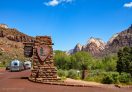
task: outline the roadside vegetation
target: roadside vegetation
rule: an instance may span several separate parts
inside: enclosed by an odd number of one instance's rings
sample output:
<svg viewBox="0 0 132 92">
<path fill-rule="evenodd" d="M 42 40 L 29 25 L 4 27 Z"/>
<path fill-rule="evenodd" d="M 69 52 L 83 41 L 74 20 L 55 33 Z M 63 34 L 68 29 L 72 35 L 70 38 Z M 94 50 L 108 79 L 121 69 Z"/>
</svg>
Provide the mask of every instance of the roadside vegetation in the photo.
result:
<svg viewBox="0 0 132 92">
<path fill-rule="evenodd" d="M 126 85 L 127 84 L 132 85 L 132 47 L 127 47 L 120 49 L 117 54 L 113 54 L 106 56 L 102 58 L 96 58 L 90 55 L 89 53 L 85 52 L 78 52 L 74 54 L 70 55 L 67 55 L 64 51 L 60 51 L 58 50 L 54 51 L 55 55 L 54 58 L 55 62 L 55 66 L 56 64 L 58 70 L 58 74 L 62 79 L 63 80 L 67 78 L 78 79 L 78 80 L 93 81 L 102 83 L 107 84 L 122 84 Z M 0 67 L 4 67 L 8 65 L 9 61 L 13 60 L 12 56 L 9 55 L 5 53 L 0 51 L 0 59 L 1 59 L 0 63 Z M 24 60 L 23 58 L 20 60 Z"/>
<path fill-rule="evenodd" d="M 87 81 L 93 81 L 102 83 L 107 84 L 124 84 L 124 85 L 128 84 L 132 84 L 132 48 L 125 47 L 125 48 L 120 49 L 117 54 L 114 54 L 106 56 L 102 58 L 96 58 L 92 57 L 89 53 L 85 52 L 78 52 L 72 55 L 67 55 L 65 52 L 57 50 L 56 52 L 55 50 L 55 55 L 54 58 L 56 67 L 57 65 L 58 70 L 58 74 L 62 79 L 69 78 L 75 79 L 79 79 Z M 86 71 L 85 73 L 83 72 Z"/>
<path fill-rule="evenodd" d="M 24 61 L 26 58 L 25 57 L 21 55 L 17 55 L 16 53 L 12 54 L 6 52 L 0 51 L 0 68 L 3 68 L 9 65 L 10 62 L 15 59 L 19 58 L 20 61 Z M 18 53 L 19 53 L 19 52 L 18 51 Z M 15 55 L 14 56 L 14 54 L 15 54 Z"/>
</svg>

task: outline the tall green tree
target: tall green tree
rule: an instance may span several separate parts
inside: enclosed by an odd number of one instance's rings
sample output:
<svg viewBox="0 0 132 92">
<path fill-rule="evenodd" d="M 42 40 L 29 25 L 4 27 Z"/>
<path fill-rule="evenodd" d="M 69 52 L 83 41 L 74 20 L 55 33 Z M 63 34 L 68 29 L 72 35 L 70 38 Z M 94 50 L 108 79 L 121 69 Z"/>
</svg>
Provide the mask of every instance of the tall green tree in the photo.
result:
<svg viewBox="0 0 132 92">
<path fill-rule="evenodd" d="M 118 53 L 118 57 L 117 65 L 116 68 L 117 66 L 117 70 L 119 73 L 124 72 L 130 73 L 132 76 L 132 47 L 124 47 L 124 48 L 119 50 Z"/>
<path fill-rule="evenodd" d="M 68 69 L 70 68 L 68 67 L 72 67 L 70 65 L 71 59 L 70 61 L 70 56 L 67 55 L 64 51 L 56 50 L 55 52 L 54 50 L 55 56 L 54 55 L 55 65 L 56 65 L 58 69 L 65 69 L 63 70 Z"/>
<path fill-rule="evenodd" d="M 72 55 L 71 58 L 71 62 L 73 63 L 73 67 L 74 67 L 81 70 L 84 69 L 91 69 L 93 59 L 91 55 L 89 53 L 81 51 L 82 52 L 78 52 Z"/>
<path fill-rule="evenodd" d="M 91 55 L 89 53 L 81 51 L 82 52 L 78 52 L 71 56 L 71 62 L 75 62 L 73 64 L 75 65 L 72 65 L 78 69 L 82 70 L 82 78 L 81 76 L 82 79 L 86 78 L 87 74 L 87 71 L 88 69 L 91 70 L 91 66 L 92 66 L 93 59 Z"/>
<path fill-rule="evenodd" d="M 116 71 L 117 60 L 117 56 L 113 54 L 114 55 L 110 54 L 112 55 L 109 55 L 103 58 L 102 61 L 103 65 L 103 69 L 106 71 Z"/>
</svg>

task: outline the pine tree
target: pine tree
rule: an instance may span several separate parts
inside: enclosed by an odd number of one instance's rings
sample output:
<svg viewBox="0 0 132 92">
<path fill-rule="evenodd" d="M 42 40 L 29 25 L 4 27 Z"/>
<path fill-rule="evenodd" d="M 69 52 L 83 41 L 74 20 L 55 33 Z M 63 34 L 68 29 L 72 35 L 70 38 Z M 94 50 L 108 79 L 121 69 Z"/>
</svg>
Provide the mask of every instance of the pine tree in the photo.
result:
<svg viewBox="0 0 132 92">
<path fill-rule="evenodd" d="M 132 47 L 124 47 L 124 48 L 119 50 L 118 53 L 118 58 L 117 65 L 116 68 L 117 66 L 117 71 L 120 73 L 125 72 L 130 73 L 132 76 Z"/>
</svg>

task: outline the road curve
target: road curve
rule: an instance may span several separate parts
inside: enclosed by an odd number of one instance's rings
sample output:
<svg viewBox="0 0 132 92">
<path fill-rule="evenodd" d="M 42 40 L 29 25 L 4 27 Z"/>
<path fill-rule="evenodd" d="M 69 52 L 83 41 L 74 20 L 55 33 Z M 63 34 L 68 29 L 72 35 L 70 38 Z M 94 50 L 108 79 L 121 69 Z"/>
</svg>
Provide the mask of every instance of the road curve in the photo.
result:
<svg viewBox="0 0 132 92">
<path fill-rule="evenodd" d="M 30 70 L 28 70 L 20 72 L 9 72 L 2 69 L 0 69 L 0 92 L 132 92 L 132 88 L 119 88 L 115 87 L 111 88 L 112 87 L 108 88 L 104 87 L 105 88 L 100 87 L 102 88 L 96 87 L 73 87 L 67 86 L 51 85 L 43 84 L 35 83 L 31 82 L 26 79 L 24 79 L 24 78 L 29 76 L 30 74 Z M 23 77 L 23 79 L 20 78 Z"/>
</svg>

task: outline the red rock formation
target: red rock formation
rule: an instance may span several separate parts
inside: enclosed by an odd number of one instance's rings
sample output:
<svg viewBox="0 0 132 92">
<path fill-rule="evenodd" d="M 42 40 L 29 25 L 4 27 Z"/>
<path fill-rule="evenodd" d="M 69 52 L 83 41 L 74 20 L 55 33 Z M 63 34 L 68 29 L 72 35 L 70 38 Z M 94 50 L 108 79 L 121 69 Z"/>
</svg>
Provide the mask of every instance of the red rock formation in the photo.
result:
<svg viewBox="0 0 132 92">
<path fill-rule="evenodd" d="M 96 56 L 105 49 L 105 45 L 106 45 L 103 41 L 97 38 L 90 38 L 88 42 L 88 45 L 87 43 L 84 47 L 83 45 L 83 50 L 81 51 L 85 51 L 90 53 L 95 56 Z"/>
<path fill-rule="evenodd" d="M 97 55 L 102 51 L 105 49 L 105 43 L 101 40 L 97 38 L 90 38 L 87 44 L 83 46 L 82 46 L 79 44 L 76 45 L 73 51 L 73 53 L 75 53 L 81 51 L 85 51 L 91 53 L 93 55 Z"/>
<path fill-rule="evenodd" d="M 81 51 L 82 51 L 82 45 L 78 43 L 73 50 L 74 53 Z"/>
<path fill-rule="evenodd" d="M 102 53 L 104 54 L 115 53 L 121 48 L 126 46 L 131 47 L 132 47 L 132 24 L 129 28 L 117 34 L 110 39 L 107 44 L 104 51 Z"/>
<path fill-rule="evenodd" d="M 34 40 L 34 38 L 25 34 L 24 34 L 20 32 L 16 29 L 7 28 L 3 27 L 0 26 L 0 37 L 5 37 L 9 39 L 10 40 L 18 42 L 30 42 Z"/>
<path fill-rule="evenodd" d="M 117 53 L 118 50 L 123 47 L 127 46 L 132 47 L 132 24 L 129 28 L 121 32 L 116 34 L 113 36 L 112 37 L 107 43 L 106 45 L 103 41 L 99 40 L 101 39 L 94 38 L 90 38 L 90 39 L 86 45 L 84 46 L 82 46 L 82 50 L 80 51 L 85 51 L 90 53 L 94 56 L 103 56 L 113 53 Z M 77 45 L 74 49 L 73 53 L 75 53 L 79 51 L 81 50 L 78 50 L 78 47 Z"/>
<path fill-rule="evenodd" d="M 24 58 L 23 51 L 23 42 L 29 42 L 34 41 L 34 38 L 20 32 L 16 29 L 7 28 L 6 26 L 4 27 L 5 26 L 0 26 L 0 51 L 2 54 L 0 57 L 1 61 L 6 60 L 7 60 L 8 63 L 10 60 L 15 58 L 22 59 Z"/>
</svg>

